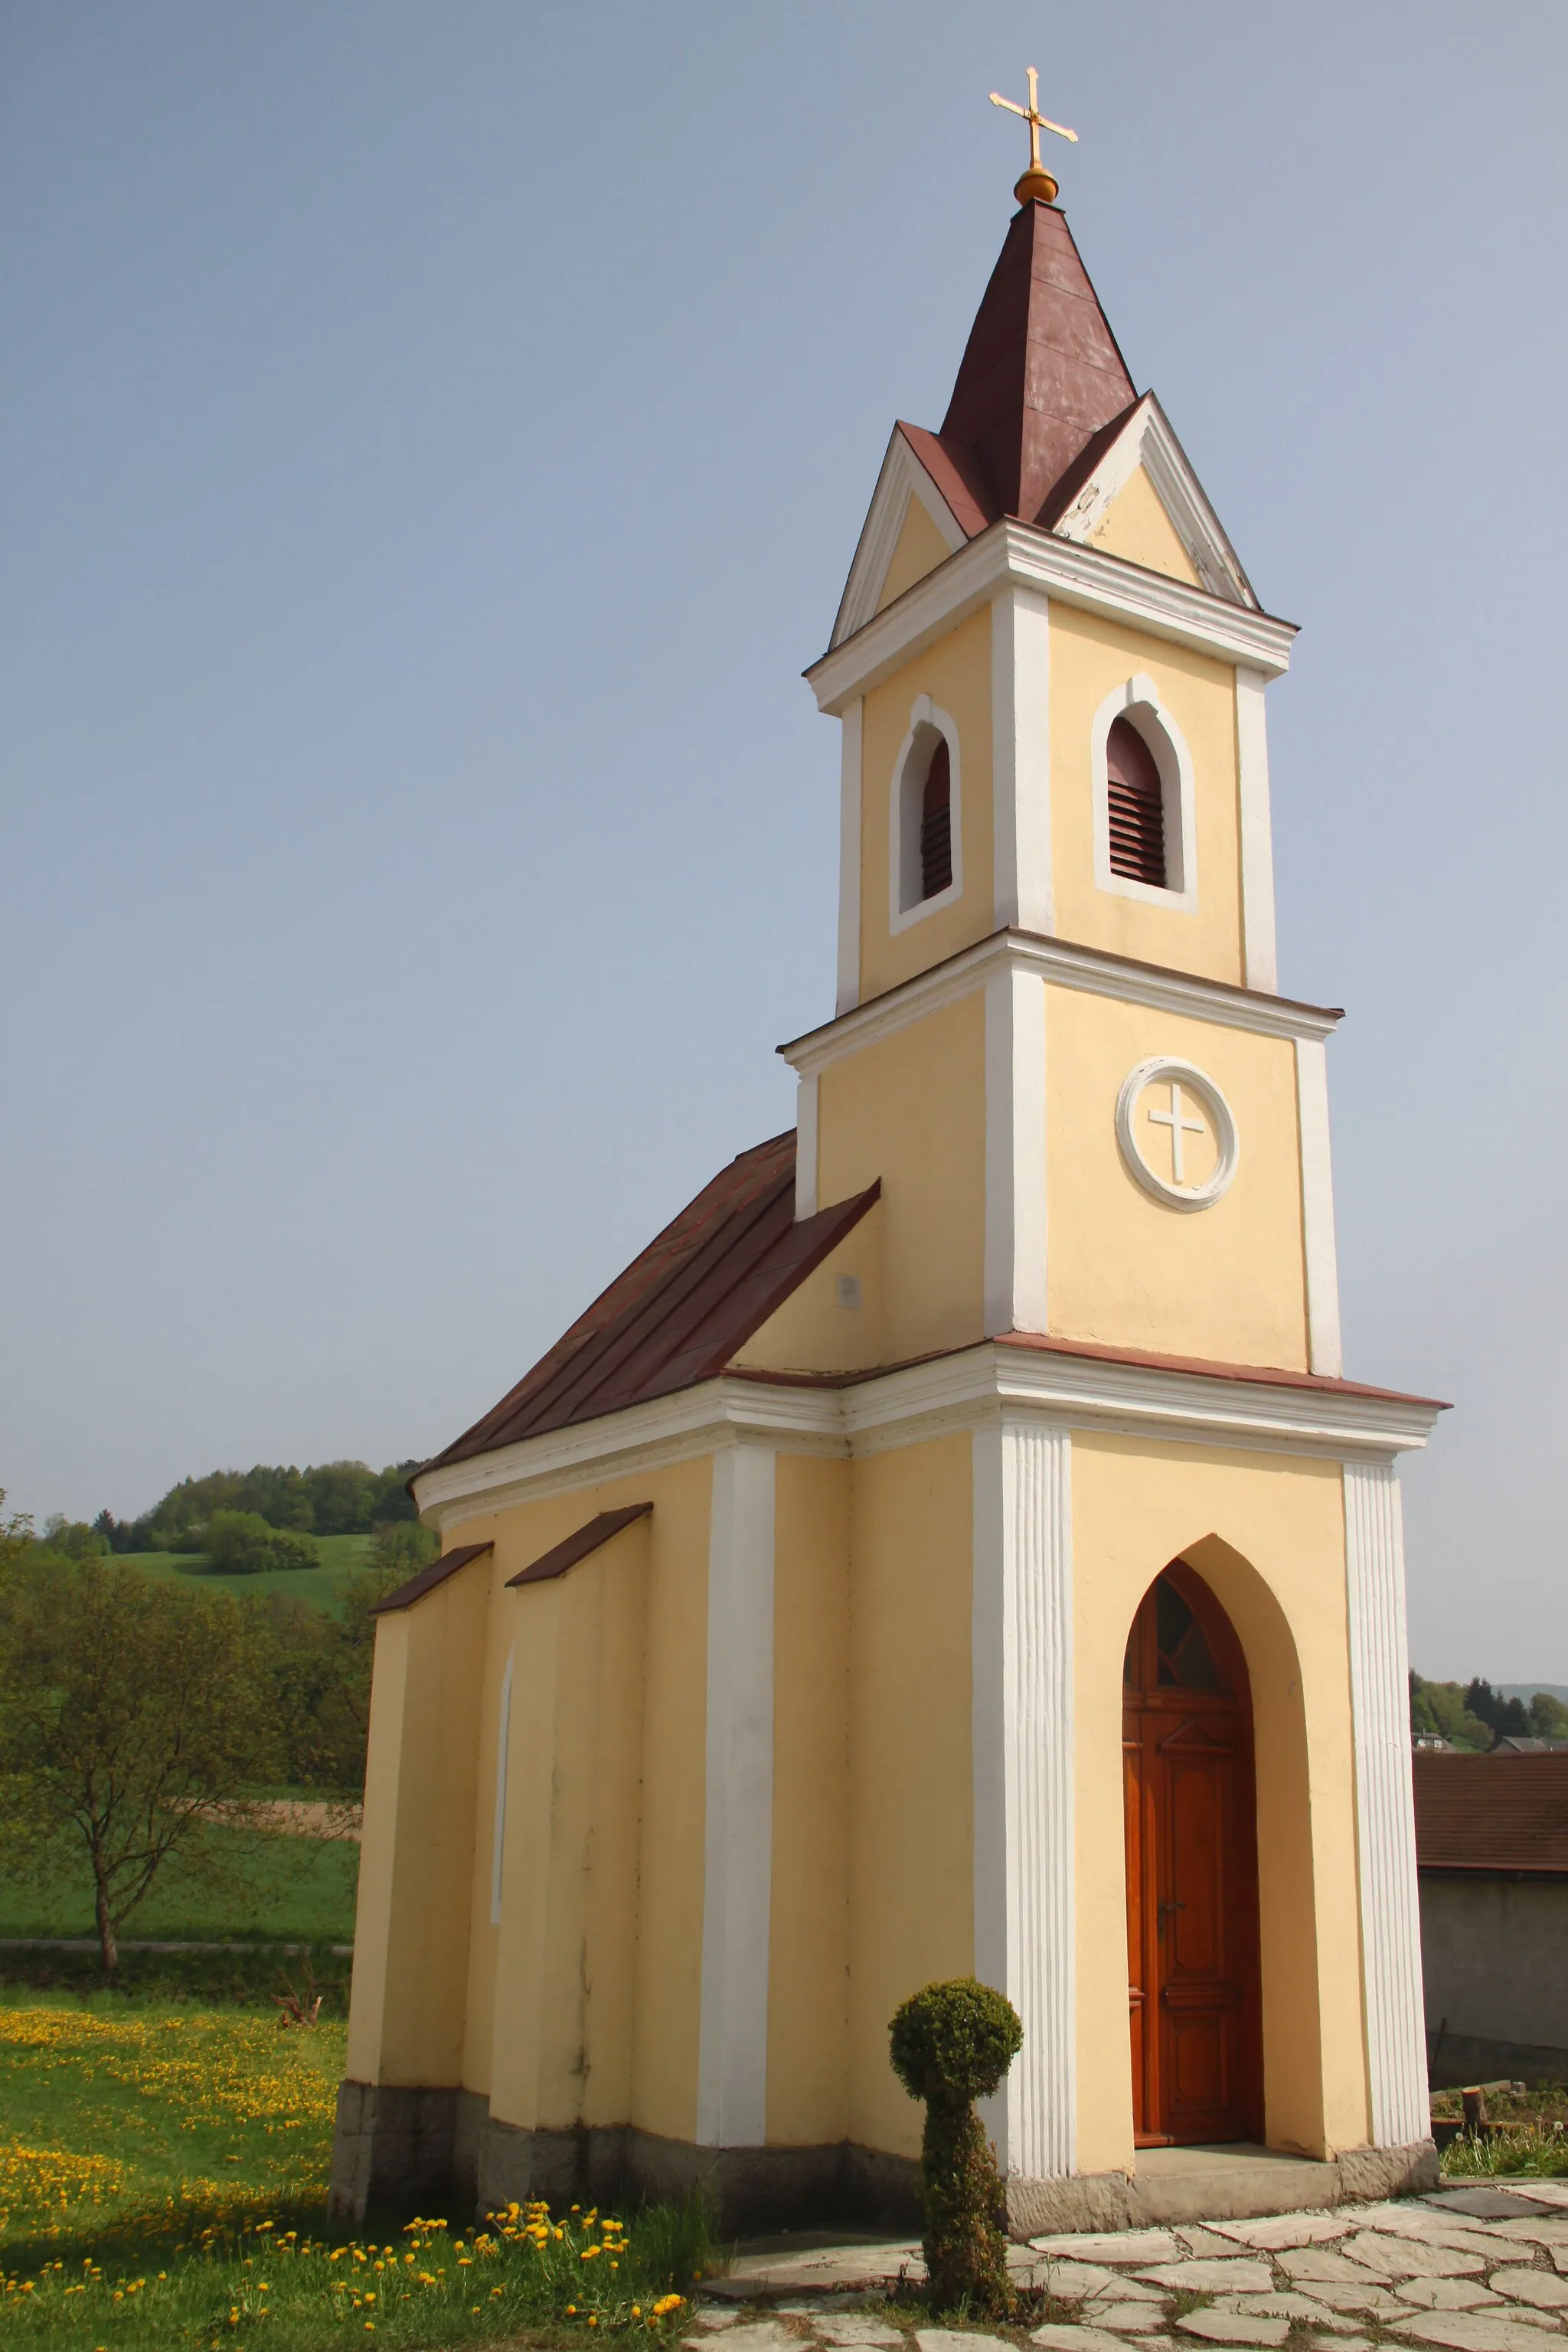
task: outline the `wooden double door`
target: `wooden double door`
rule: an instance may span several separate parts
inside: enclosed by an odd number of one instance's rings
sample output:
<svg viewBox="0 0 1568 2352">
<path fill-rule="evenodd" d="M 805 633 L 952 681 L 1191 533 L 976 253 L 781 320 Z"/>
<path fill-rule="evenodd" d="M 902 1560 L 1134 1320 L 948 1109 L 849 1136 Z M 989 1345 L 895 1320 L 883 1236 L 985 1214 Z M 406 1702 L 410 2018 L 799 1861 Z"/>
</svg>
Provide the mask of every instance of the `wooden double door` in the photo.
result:
<svg viewBox="0 0 1568 2352">
<path fill-rule="evenodd" d="M 1222 1609 L 1200 1577 L 1180 1560 L 1163 1572 L 1141 1605 L 1125 1654 L 1123 1736 L 1131 2023 L 1135 2135 L 1139 2146 L 1260 2141 L 1263 2136 L 1255 1789 L 1250 1690 L 1241 1648 Z"/>
</svg>

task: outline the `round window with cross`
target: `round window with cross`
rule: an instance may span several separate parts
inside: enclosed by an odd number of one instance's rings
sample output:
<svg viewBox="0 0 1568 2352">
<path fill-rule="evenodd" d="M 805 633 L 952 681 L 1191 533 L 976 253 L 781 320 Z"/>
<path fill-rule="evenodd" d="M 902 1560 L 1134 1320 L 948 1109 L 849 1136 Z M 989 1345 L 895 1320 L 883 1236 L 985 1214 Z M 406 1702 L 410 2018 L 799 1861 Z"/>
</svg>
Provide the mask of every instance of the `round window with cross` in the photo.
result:
<svg viewBox="0 0 1568 2352">
<path fill-rule="evenodd" d="M 1168 1057 L 1153 1057 L 1138 1064 L 1122 1082 L 1116 1106 L 1116 1129 L 1123 1160 L 1134 1180 L 1152 1197 L 1172 1207 L 1188 1211 L 1206 1208 L 1221 1198 L 1234 1179 L 1237 1161 L 1237 1129 L 1227 1101 L 1215 1082 L 1193 1065 Z"/>
</svg>

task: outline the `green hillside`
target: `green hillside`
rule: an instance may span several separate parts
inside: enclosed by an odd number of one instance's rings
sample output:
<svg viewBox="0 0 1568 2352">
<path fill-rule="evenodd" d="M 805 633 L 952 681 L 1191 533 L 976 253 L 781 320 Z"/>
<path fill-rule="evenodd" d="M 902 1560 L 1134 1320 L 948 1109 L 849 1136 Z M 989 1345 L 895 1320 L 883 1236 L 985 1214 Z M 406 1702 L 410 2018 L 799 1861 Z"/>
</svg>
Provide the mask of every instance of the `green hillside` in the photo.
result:
<svg viewBox="0 0 1568 2352">
<path fill-rule="evenodd" d="M 119 1556 L 149 1575 L 159 1579 L 176 1577 L 209 1589 L 217 1588 L 239 1596 L 277 1591 L 340 1616 L 342 1587 L 349 1575 L 370 1565 L 374 1538 L 367 1534 L 321 1536 L 314 1538 L 322 1561 L 319 1569 L 220 1576 L 211 1572 L 202 1555 L 159 1552 L 127 1553 Z"/>
</svg>

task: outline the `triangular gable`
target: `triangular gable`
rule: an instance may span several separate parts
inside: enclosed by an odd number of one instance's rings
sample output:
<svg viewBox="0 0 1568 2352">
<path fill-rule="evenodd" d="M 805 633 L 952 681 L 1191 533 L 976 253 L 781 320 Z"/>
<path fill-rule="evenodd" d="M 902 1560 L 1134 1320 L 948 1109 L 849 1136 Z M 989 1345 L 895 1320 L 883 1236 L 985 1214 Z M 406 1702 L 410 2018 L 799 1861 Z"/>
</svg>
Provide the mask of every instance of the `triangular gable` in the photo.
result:
<svg viewBox="0 0 1568 2352">
<path fill-rule="evenodd" d="M 938 437 L 900 423 L 894 427 L 857 548 L 830 641 L 836 646 L 873 617 L 881 603 L 883 588 L 911 499 L 919 499 L 951 553 L 956 551 L 993 518 L 981 512 L 955 471 L 941 488 L 914 446 L 917 433 L 921 443 L 935 443 Z M 961 509 L 956 514 L 948 490 Z"/>
<path fill-rule="evenodd" d="M 1139 467 L 1142 467 L 1203 586 L 1209 593 L 1253 611 L 1261 609 L 1235 551 L 1153 393 L 1144 394 L 1128 417 L 1100 435 L 1062 486 L 1054 503 L 1056 512 L 1043 517 L 1055 536 L 1085 545 L 1092 544 L 1114 501 Z"/>
</svg>

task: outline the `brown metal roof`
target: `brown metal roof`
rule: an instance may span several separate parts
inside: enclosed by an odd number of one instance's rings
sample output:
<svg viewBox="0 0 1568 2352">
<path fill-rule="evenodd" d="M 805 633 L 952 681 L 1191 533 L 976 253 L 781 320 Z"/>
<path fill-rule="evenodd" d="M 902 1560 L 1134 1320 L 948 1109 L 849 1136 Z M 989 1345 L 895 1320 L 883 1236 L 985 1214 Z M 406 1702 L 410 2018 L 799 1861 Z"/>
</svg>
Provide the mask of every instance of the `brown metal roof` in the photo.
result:
<svg viewBox="0 0 1568 2352">
<path fill-rule="evenodd" d="M 388 1613 L 405 1609 L 447 1580 L 471 1561 L 493 1549 L 492 1542 L 487 1541 L 464 1547 L 445 1554 L 372 1607 L 372 1614 Z"/>
<path fill-rule="evenodd" d="M 644 1502 L 601 1513 L 506 1581 L 509 1589 L 558 1579 L 626 1528 L 652 1513 L 653 1503 Z"/>
<path fill-rule="evenodd" d="M 1420 1870 L 1568 1875 L 1568 1754 L 1468 1756 L 1455 1752 L 1418 1751 L 1413 1756 L 1417 1860 Z"/>
<path fill-rule="evenodd" d="M 690 1202 L 495 1407 L 426 1465 L 426 1469 L 484 1454 L 536 1434 L 613 1412 L 712 1378 L 863 1216 L 879 1195 L 880 1184 L 798 1223 L 795 1216 L 795 1136 L 793 1130 L 740 1155 Z"/>
<path fill-rule="evenodd" d="M 1044 516 L 1057 487 L 1090 440 L 1132 407 L 1138 395 L 1061 211 L 1032 200 L 1015 215 L 971 331 L 939 438 L 944 449 L 970 453 L 965 471 L 989 492 L 989 521 L 1005 513 L 1032 522 Z"/>
</svg>

